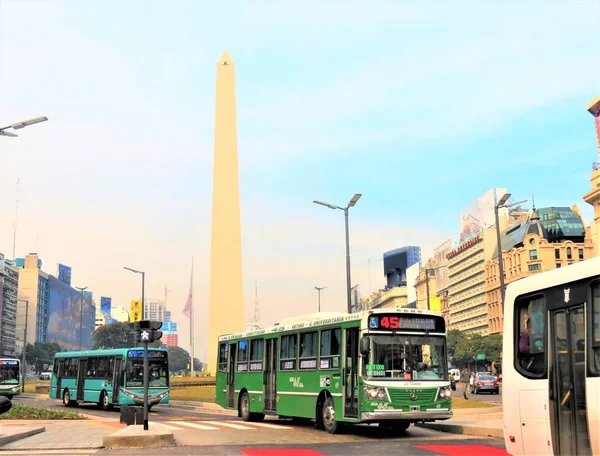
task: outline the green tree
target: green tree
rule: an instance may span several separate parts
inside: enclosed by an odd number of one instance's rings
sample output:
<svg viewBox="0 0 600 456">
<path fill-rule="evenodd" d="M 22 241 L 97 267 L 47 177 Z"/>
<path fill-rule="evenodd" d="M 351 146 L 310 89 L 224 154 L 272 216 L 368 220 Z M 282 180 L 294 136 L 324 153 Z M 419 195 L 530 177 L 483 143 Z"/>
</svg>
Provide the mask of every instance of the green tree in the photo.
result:
<svg viewBox="0 0 600 456">
<path fill-rule="evenodd" d="M 102 326 L 96 329 L 93 334 L 93 349 L 129 348 L 136 346 L 133 333 L 129 323 L 125 322 L 118 322 Z M 161 340 L 149 343 L 149 347 L 156 348 L 161 347 Z"/>
<path fill-rule="evenodd" d="M 447 332 L 447 346 L 448 360 L 453 361 L 455 357 L 456 348 L 460 340 L 464 339 L 464 334 L 458 330 L 454 329 Z"/>
<path fill-rule="evenodd" d="M 36 372 L 41 372 L 48 368 L 52 363 L 55 353 L 61 351 L 60 345 L 54 342 L 50 343 L 45 343 L 37 342 L 33 344 L 27 344 L 25 355 L 26 361 L 28 364 L 33 365 Z"/>
<path fill-rule="evenodd" d="M 190 354 L 184 349 L 180 347 L 167 347 L 169 362 L 169 370 L 172 372 L 185 371 L 189 370 L 188 365 L 190 362 Z"/>
</svg>

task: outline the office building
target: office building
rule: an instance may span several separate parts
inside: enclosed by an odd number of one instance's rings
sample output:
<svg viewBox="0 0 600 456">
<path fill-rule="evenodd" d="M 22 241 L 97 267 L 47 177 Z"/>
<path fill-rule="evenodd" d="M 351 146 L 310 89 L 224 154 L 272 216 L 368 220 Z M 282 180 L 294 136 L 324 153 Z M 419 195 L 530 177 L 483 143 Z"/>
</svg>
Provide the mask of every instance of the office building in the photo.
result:
<svg viewBox="0 0 600 456">
<path fill-rule="evenodd" d="M 145 319 L 156 321 L 164 321 L 164 300 L 149 299 L 145 299 L 144 308 L 144 315 Z"/>
<path fill-rule="evenodd" d="M 545 271 L 566 266 L 593 257 L 595 253 L 590 230 L 585 228 L 577 205 L 572 208 L 564 207 L 534 208 L 530 217 L 513 225 L 503 233 L 501 240 L 505 285 L 525 277 Z M 503 333 L 503 311 L 501 302 L 500 279 L 496 248 L 492 258 L 486 262 L 485 275 L 488 311 L 488 330 L 490 334 Z"/>
<path fill-rule="evenodd" d="M 129 312 L 125 309 L 122 307 L 112 307 L 111 313 L 111 317 L 115 319 L 116 321 L 121 322 L 129 322 Z"/>
<path fill-rule="evenodd" d="M 592 241 L 595 247 L 595 255 L 600 255 L 600 95 L 589 103 L 587 109 L 594 118 L 598 146 L 597 149 L 597 157 L 598 161 L 593 163 L 592 168 L 592 172 L 590 176 L 591 191 L 583 196 L 585 202 L 593 206 L 594 210 L 594 219 L 591 225 L 591 233 Z"/>
<path fill-rule="evenodd" d="M 110 317 L 109 317 L 105 314 L 101 312 L 97 312 L 96 315 L 95 324 L 95 328 L 96 330 L 100 327 L 107 325 L 109 322 Z"/>
<path fill-rule="evenodd" d="M 4 255 L 0 252 L 0 356 L 13 356 L 17 354 L 16 347 L 16 331 L 17 309 L 18 289 L 19 273 L 17 268 L 14 263 L 9 260 L 5 259 Z"/>
<path fill-rule="evenodd" d="M 34 252 L 23 258 L 16 259 L 16 264 L 19 269 L 19 280 L 16 331 L 16 338 L 22 347 L 25 327 L 25 319 L 27 313 L 27 342 L 32 344 L 36 342 L 48 343 L 49 305 L 50 294 L 49 291 L 49 275 L 42 271 L 42 262 Z"/>
<path fill-rule="evenodd" d="M 178 347 L 178 334 L 176 333 L 169 333 L 171 334 L 166 334 L 164 337 L 165 343 L 168 348 L 174 347 Z"/>
</svg>

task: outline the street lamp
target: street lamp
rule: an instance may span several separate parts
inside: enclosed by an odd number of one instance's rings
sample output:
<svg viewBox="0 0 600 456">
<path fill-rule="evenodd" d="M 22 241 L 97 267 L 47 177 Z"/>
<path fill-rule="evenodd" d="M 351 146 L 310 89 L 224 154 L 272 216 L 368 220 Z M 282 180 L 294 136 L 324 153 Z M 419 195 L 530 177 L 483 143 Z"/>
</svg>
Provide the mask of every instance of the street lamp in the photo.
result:
<svg viewBox="0 0 600 456">
<path fill-rule="evenodd" d="M 321 291 L 328 287 L 319 287 L 315 286 L 314 288 L 318 291 L 318 310 L 319 314 L 321 310 Z"/>
<path fill-rule="evenodd" d="M 142 275 L 142 293 L 141 297 L 142 301 L 142 319 L 145 319 L 145 302 L 144 298 L 145 288 L 145 272 L 136 270 L 128 267 L 123 268 L 132 272 L 137 273 Z"/>
<path fill-rule="evenodd" d="M 447 267 L 447 265 L 443 265 L 433 268 L 425 268 L 426 284 L 427 307 L 427 310 L 430 310 L 430 298 L 429 277 L 429 273 Z"/>
<path fill-rule="evenodd" d="M 21 129 L 31 125 L 43 122 L 49 120 L 44 115 L 43 117 L 39 117 L 32 119 L 20 122 L 1 128 L 0 129 L 0 136 L 16 137 L 19 136 L 11 132 L 5 131 L 11 128 L 15 130 Z"/>
<path fill-rule="evenodd" d="M 18 301 L 25 302 L 26 304 L 25 322 L 24 331 L 24 339 L 21 364 L 22 366 L 22 383 L 21 390 L 23 394 L 25 391 L 26 363 L 25 365 L 26 357 L 27 335 L 28 311 L 28 300 L 18 299 Z"/>
<path fill-rule="evenodd" d="M 505 285 L 503 262 L 502 256 L 501 235 L 499 223 L 499 208 L 508 208 L 516 206 L 520 204 L 529 201 L 527 200 L 523 200 L 508 204 L 506 204 L 511 195 L 510 193 L 506 193 L 497 203 L 494 208 L 496 230 L 497 240 L 497 254 L 499 266 L 500 284 L 501 297 L 502 311 L 504 311 Z"/>
<path fill-rule="evenodd" d="M 79 349 L 81 352 L 82 346 L 82 330 L 83 310 L 83 304 L 84 296 L 83 292 L 89 287 L 85 286 L 87 287 L 74 287 L 77 289 L 81 291 L 81 295 L 80 314 L 80 334 Z"/>
<path fill-rule="evenodd" d="M 355 205 L 362 195 L 363 194 L 355 194 L 352 198 L 348 203 L 347 207 L 340 207 L 336 205 L 316 200 L 313 201 L 313 203 L 321 205 L 327 207 L 331 209 L 338 209 L 344 211 L 345 221 L 346 252 L 346 265 L 347 287 L 347 303 L 348 313 L 351 313 L 351 284 L 350 261 L 349 236 L 348 216 L 348 212 L 349 208 L 355 206 Z"/>
</svg>

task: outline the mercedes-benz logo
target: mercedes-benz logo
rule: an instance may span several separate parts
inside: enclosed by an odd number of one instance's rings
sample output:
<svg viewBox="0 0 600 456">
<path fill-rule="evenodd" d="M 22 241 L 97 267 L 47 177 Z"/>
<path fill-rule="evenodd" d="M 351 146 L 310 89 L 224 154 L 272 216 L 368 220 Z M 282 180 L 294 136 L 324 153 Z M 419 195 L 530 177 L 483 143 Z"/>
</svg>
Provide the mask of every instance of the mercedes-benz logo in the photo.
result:
<svg viewBox="0 0 600 456">
<path fill-rule="evenodd" d="M 414 389 L 412 392 L 411 390 L 410 398 L 412 401 L 416 401 L 418 399 L 418 395 L 416 391 Z"/>
</svg>

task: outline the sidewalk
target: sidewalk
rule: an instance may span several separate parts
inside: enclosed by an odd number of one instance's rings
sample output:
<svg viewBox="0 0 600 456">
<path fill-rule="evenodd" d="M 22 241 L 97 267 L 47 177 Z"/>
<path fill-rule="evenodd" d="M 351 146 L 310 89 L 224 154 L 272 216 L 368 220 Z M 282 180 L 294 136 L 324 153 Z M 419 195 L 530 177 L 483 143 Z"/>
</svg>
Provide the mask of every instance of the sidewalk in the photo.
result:
<svg viewBox="0 0 600 456">
<path fill-rule="evenodd" d="M 503 421 L 503 415 L 502 406 L 496 407 L 468 409 L 455 409 L 453 418 L 445 421 L 441 421 L 430 423 L 423 423 L 417 424 L 417 426 L 445 432 L 483 437 L 487 437 L 504 438 Z"/>
<path fill-rule="evenodd" d="M 206 413 L 228 415 L 233 416 L 237 416 L 237 410 L 232 410 L 226 409 L 214 403 L 208 402 L 189 401 L 185 401 L 171 400 L 167 406 L 171 405 L 175 407 L 180 407 L 193 409 L 196 411 Z"/>
<path fill-rule="evenodd" d="M 1 426 L 19 426 L 23 427 L 36 425 L 45 427 L 45 431 L 0 447 L 0 455 L 3 450 L 39 450 L 43 449 L 52 450 L 85 449 L 101 448 L 103 444 L 103 438 L 126 426 L 114 420 L 93 420 L 55 420 L 51 421 L 41 420 L 7 420 L 1 422 Z"/>
</svg>

